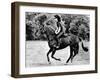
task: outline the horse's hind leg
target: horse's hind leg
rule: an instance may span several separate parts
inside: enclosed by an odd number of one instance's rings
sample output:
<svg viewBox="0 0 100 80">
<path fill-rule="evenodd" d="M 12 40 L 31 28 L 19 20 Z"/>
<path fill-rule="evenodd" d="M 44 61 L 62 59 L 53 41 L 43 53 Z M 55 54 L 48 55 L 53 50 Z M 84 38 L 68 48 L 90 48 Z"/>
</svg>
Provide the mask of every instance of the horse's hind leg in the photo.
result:
<svg viewBox="0 0 100 80">
<path fill-rule="evenodd" d="M 67 64 L 72 57 L 73 55 L 73 49 L 70 45 L 70 55 L 67 61 L 66 62 Z"/>
<path fill-rule="evenodd" d="M 54 56 L 54 55 L 56 51 L 54 48 L 51 55 L 52 58 L 56 60 L 61 61 L 59 57 L 59 59 L 55 57 Z"/>
<path fill-rule="evenodd" d="M 53 49 L 50 49 L 47 54 L 47 59 L 50 65 L 50 62 L 49 55 L 52 50 Z"/>
<path fill-rule="evenodd" d="M 72 59 L 78 54 L 79 50 L 79 44 L 77 44 L 79 43 L 75 44 L 74 49 L 74 56 L 73 54 Z"/>
</svg>

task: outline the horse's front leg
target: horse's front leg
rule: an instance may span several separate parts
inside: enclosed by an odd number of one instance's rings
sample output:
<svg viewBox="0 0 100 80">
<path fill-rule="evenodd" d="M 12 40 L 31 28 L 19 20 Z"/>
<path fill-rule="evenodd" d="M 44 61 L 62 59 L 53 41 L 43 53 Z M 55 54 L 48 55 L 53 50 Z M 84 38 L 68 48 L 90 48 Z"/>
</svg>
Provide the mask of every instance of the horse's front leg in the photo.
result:
<svg viewBox="0 0 100 80">
<path fill-rule="evenodd" d="M 52 50 L 53 49 L 50 49 L 47 54 L 47 59 L 49 63 L 50 65 L 51 63 L 49 57 L 49 55 Z"/>
<path fill-rule="evenodd" d="M 59 58 L 54 57 L 54 55 L 56 51 L 56 49 L 53 49 L 51 56 L 52 58 L 56 60 L 61 61 L 61 59 Z"/>
</svg>

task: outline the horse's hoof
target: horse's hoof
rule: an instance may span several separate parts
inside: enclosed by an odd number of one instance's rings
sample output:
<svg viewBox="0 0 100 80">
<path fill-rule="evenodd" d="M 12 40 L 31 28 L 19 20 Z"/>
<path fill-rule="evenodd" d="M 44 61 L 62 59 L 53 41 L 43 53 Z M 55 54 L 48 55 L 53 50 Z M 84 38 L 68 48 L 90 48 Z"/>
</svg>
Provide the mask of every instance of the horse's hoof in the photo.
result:
<svg viewBox="0 0 100 80">
<path fill-rule="evenodd" d="M 56 59 L 59 61 L 61 61 L 61 59 Z"/>
<path fill-rule="evenodd" d="M 48 63 L 51 64 L 51 62 Z"/>
<path fill-rule="evenodd" d="M 66 62 L 64 65 L 68 65 Z"/>
<path fill-rule="evenodd" d="M 69 61 L 66 61 L 66 65 L 68 62 Z"/>
</svg>

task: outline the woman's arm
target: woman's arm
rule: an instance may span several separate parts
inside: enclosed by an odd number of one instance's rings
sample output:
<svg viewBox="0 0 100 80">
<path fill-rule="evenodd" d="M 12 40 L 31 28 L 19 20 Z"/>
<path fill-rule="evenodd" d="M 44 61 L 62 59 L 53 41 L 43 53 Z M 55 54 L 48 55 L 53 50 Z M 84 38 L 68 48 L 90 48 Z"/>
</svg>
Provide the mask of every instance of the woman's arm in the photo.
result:
<svg viewBox="0 0 100 80">
<path fill-rule="evenodd" d="M 59 34 L 61 30 L 61 27 L 59 27 L 55 30 L 55 34 Z"/>
</svg>

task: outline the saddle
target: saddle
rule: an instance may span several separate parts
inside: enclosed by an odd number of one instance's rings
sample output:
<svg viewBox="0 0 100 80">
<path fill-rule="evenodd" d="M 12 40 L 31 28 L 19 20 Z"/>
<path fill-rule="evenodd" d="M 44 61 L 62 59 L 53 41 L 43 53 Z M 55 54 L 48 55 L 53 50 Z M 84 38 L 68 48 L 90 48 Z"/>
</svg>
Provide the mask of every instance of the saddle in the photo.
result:
<svg viewBox="0 0 100 80">
<path fill-rule="evenodd" d="M 61 41 L 62 38 L 65 38 L 69 36 L 69 34 L 65 33 L 67 34 L 64 34 L 58 38 L 56 39 L 58 40 L 56 40 L 58 44 L 57 45 L 58 49 L 59 48 Z"/>
<path fill-rule="evenodd" d="M 65 33 L 64 36 L 65 37 L 69 36 L 69 34 L 67 33 Z"/>
<path fill-rule="evenodd" d="M 62 35 L 59 39 L 64 38 L 69 36 L 71 34 L 66 33 Z"/>
</svg>

